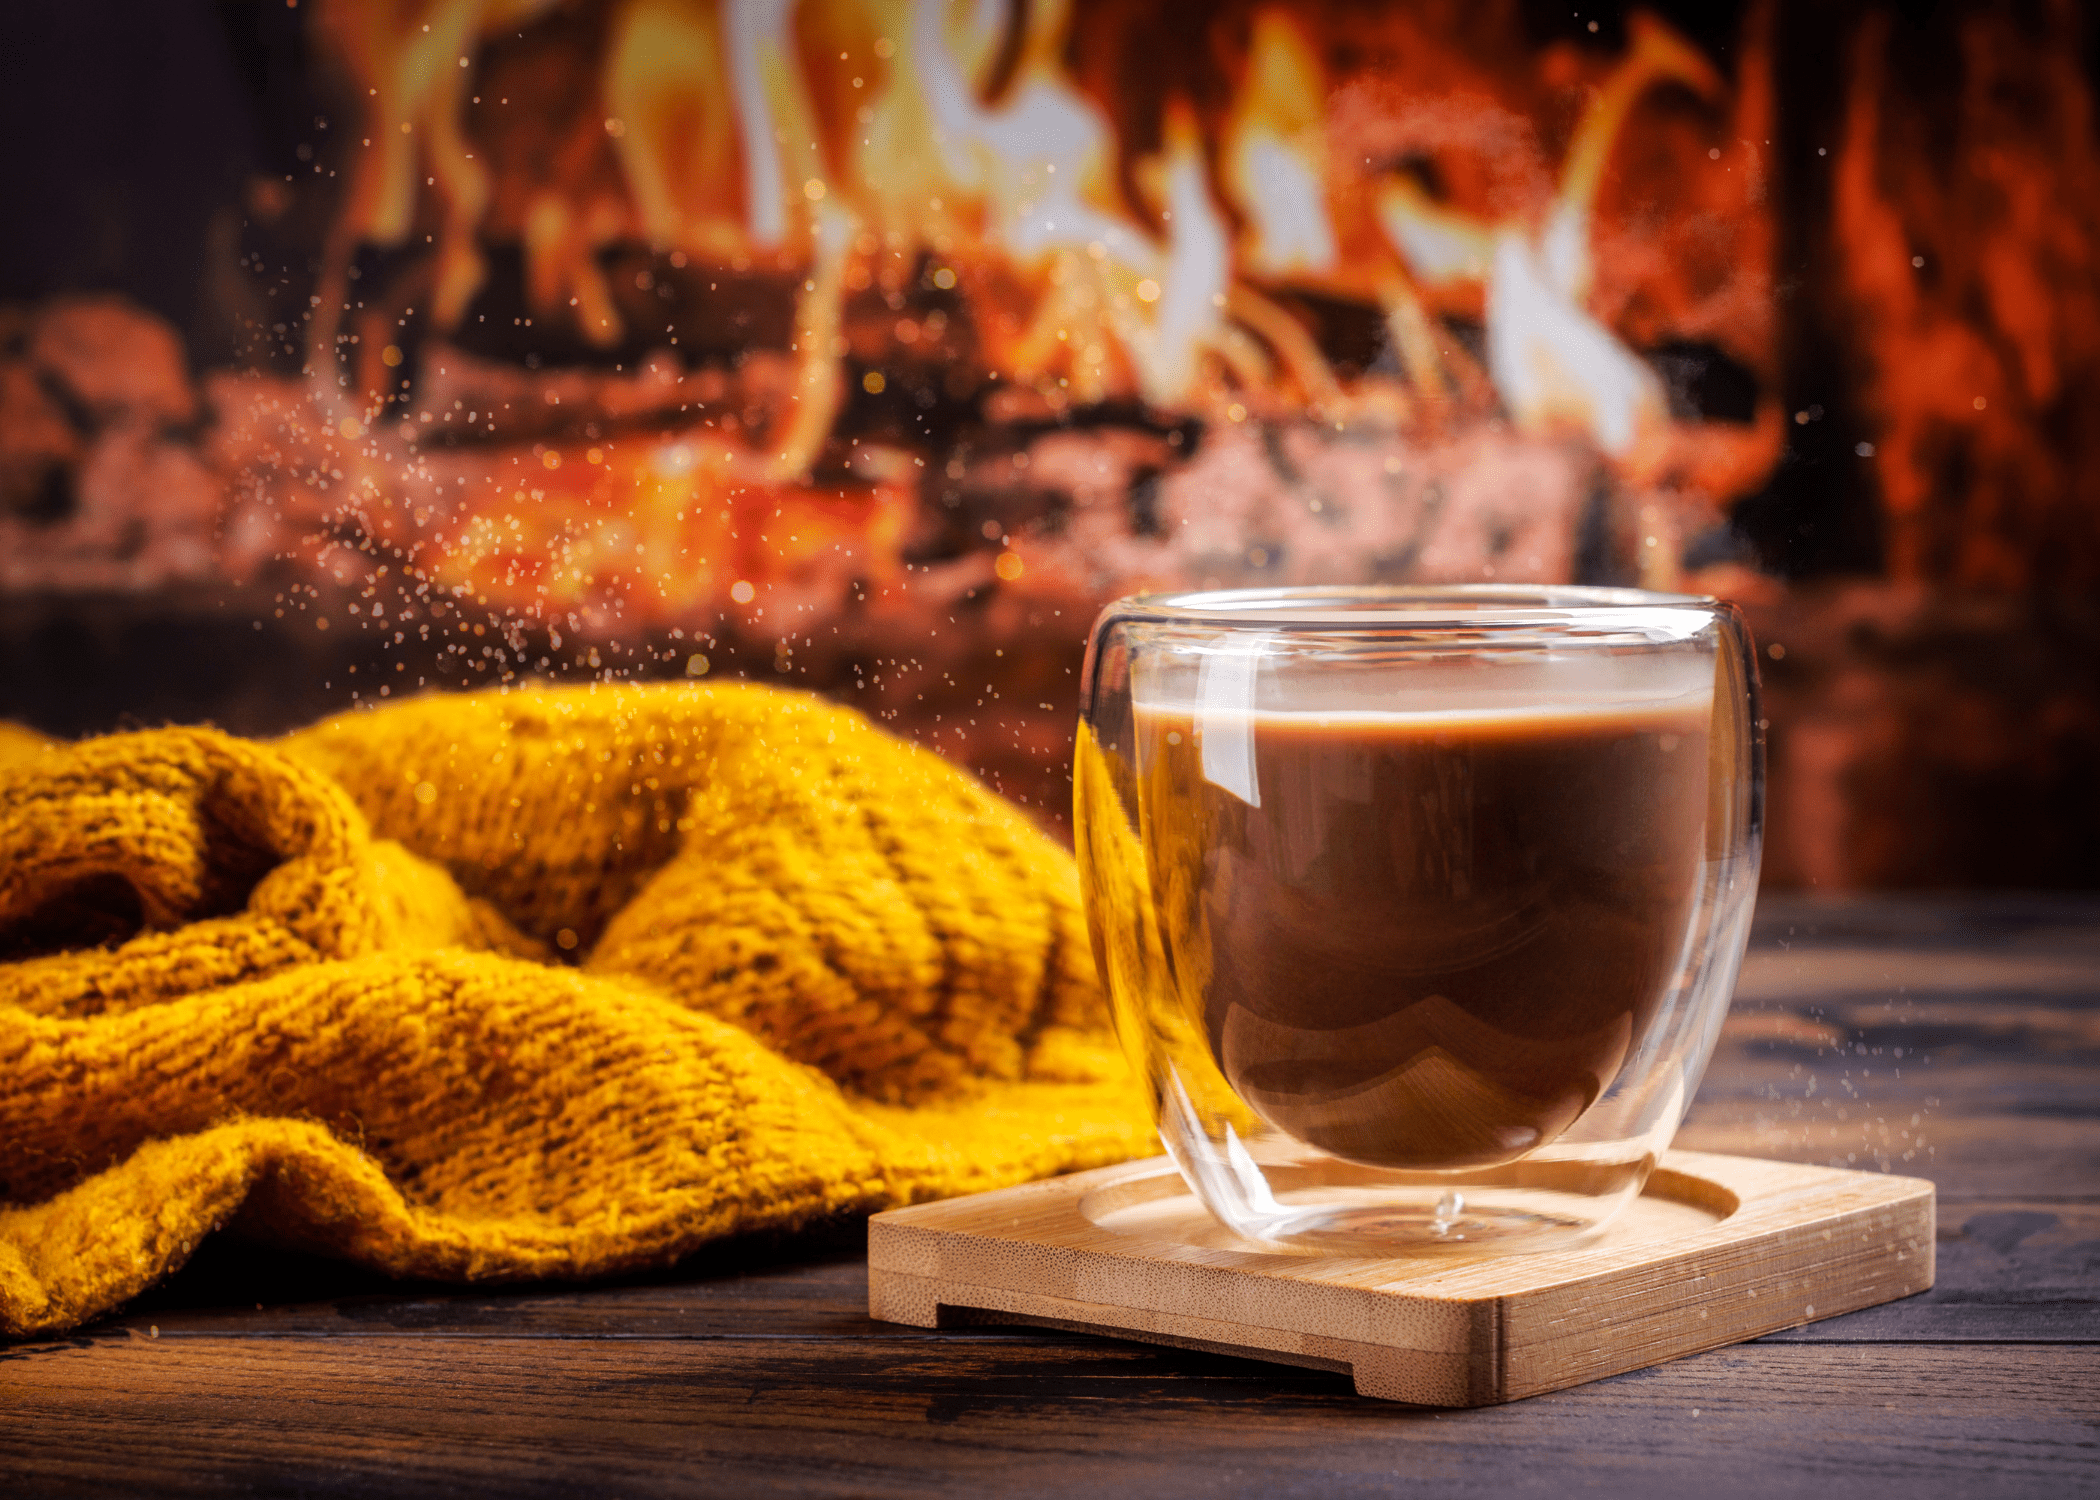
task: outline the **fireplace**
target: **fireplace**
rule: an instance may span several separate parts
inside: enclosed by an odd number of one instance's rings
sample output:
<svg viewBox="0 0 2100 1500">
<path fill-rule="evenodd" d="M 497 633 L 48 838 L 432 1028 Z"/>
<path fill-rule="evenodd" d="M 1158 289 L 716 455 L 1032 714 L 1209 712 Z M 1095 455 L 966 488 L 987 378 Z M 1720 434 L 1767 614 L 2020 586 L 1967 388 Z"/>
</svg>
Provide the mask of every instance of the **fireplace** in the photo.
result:
<svg viewBox="0 0 2100 1500">
<path fill-rule="evenodd" d="M 109 5 L 18 22 L 50 148 L 11 168 L 58 207 L 13 251 L 0 321 L 0 634 L 18 670 L 0 678 L 0 710 L 72 732 L 171 715 L 263 733 L 350 703 L 538 677 L 746 675 L 837 695 L 954 758 L 1060 826 L 1084 626 L 1103 600 L 1144 587 L 1376 581 L 1571 580 L 1719 592 L 1745 604 L 1766 640 L 1774 773 L 1772 879 L 1801 884 L 2090 883 L 2100 505 L 2093 486 L 2100 283 L 2090 25 L 2073 7 L 1951 8 L 1920 24 L 1873 6 L 1577 13 L 1544 6 L 1087 0 L 252 1 L 190 16 Z M 90 151 L 64 125 L 117 118 Z"/>
</svg>

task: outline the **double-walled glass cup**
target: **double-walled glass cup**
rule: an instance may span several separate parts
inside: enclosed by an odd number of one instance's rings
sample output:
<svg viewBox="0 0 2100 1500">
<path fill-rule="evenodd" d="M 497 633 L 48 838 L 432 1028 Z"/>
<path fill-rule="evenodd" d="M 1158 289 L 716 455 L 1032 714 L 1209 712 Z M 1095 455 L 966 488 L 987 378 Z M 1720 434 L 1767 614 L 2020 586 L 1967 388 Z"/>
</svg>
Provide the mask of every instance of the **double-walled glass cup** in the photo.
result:
<svg viewBox="0 0 2100 1500">
<path fill-rule="evenodd" d="M 1638 1194 L 1694 1094 L 1730 996 L 1748 932 L 1761 845 L 1762 759 L 1754 649 L 1739 613 L 1711 599 L 1606 589 L 1466 587 L 1205 592 L 1126 599 L 1103 611 L 1089 640 L 1075 773 L 1078 844 L 1091 934 L 1124 1045 L 1149 1085 L 1163 1143 L 1191 1190 L 1223 1225 L 1248 1239 L 1356 1254 L 1550 1246 L 1593 1233 Z"/>
</svg>

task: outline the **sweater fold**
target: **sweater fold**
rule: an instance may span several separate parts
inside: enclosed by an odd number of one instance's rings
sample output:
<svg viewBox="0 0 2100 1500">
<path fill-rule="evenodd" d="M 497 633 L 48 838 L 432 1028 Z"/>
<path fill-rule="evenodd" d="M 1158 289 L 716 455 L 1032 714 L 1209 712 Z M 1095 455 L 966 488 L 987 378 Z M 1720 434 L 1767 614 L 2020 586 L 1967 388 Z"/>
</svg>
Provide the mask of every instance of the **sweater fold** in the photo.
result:
<svg viewBox="0 0 2100 1500">
<path fill-rule="evenodd" d="M 714 1238 L 1000 1186 L 1149 1150 L 1150 1118 L 1106 1027 L 1069 857 L 1010 806 L 955 768 L 818 699 L 755 687 L 664 685 L 433 695 L 334 719 L 270 745 L 179 727 L 61 745 L 0 736 L 0 1334 L 50 1335 L 107 1312 L 174 1270 L 215 1230 L 333 1255 L 393 1274 L 460 1280 L 588 1276 L 672 1261 Z"/>
</svg>

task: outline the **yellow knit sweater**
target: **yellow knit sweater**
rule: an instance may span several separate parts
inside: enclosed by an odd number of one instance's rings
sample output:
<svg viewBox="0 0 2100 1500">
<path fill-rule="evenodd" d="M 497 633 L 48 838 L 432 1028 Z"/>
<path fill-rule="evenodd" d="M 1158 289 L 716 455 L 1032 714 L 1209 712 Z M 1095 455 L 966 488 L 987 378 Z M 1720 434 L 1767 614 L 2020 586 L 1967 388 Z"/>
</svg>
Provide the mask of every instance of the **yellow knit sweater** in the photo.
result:
<svg viewBox="0 0 2100 1500">
<path fill-rule="evenodd" d="M 452 1278 L 586 1276 L 675 1259 L 712 1237 L 993 1187 L 1139 1154 L 1153 1140 L 1146 1112 L 1106 1029 L 1068 857 L 1008 805 L 944 763 L 819 700 L 752 687 L 676 685 L 432 696 L 332 720 L 268 746 L 201 729 L 160 729 L 62 746 L 0 731 L 0 1334 L 49 1334 L 107 1311 L 180 1265 L 205 1234 L 221 1227 L 407 1275 Z"/>
</svg>

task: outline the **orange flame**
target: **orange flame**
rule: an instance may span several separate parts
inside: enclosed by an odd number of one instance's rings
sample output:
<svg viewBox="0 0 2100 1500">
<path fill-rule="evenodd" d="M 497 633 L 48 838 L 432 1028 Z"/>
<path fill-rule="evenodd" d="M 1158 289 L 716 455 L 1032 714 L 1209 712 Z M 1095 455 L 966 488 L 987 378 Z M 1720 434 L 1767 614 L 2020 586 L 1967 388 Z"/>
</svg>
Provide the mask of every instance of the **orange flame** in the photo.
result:
<svg viewBox="0 0 2100 1500">
<path fill-rule="evenodd" d="M 1127 160 L 1108 112 L 1068 72 L 1074 0 L 1043 0 L 1013 8 L 913 0 L 616 0 L 606 7 L 588 101 L 527 171 L 491 168 L 480 68 L 500 41 L 550 13 L 551 0 L 321 0 L 319 34 L 355 84 L 365 111 L 310 337 L 309 376 L 330 420 L 373 423 L 394 380 L 364 339 L 353 398 L 337 363 L 357 246 L 402 243 L 424 228 L 432 250 L 427 315 L 439 333 L 460 325 L 487 275 L 481 243 L 508 233 L 521 245 L 530 309 L 606 349 L 635 338 L 602 266 L 608 248 L 637 243 L 723 278 L 766 272 L 795 278 L 791 379 L 776 384 L 762 436 L 703 422 L 665 438 L 672 450 L 705 454 L 676 484 L 778 497 L 806 491 L 846 399 L 847 304 L 872 289 L 896 293 L 930 260 L 962 299 L 987 372 L 1055 407 L 1123 400 L 1213 416 L 1292 411 L 1392 428 L 1444 410 L 1459 391 L 1490 394 L 1435 320 L 1430 297 L 1471 296 L 1484 313 L 1491 393 L 1525 432 L 1576 435 L 1623 462 L 1656 473 L 1667 463 L 1669 419 L 1655 375 L 1590 308 L 1592 218 L 1612 154 L 1637 103 L 1658 83 L 1677 81 L 1711 100 L 1725 91 L 1709 63 L 1657 20 L 1635 17 L 1628 54 L 1600 77 L 1578 121 L 1550 197 L 1486 216 L 1443 203 L 1404 171 L 1365 176 L 1339 159 L 1328 110 L 1337 83 L 1312 22 L 1275 5 L 1253 8 L 1227 105 L 1208 136 L 1196 100 L 1167 97 L 1154 151 Z M 476 525 L 452 533 L 450 564 L 548 601 L 578 597 L 561 568 L 527 565 L 516 547 L 576 544 L 570 521 Z M 1340 375 L 1289 301 L 1300 294 L 1369 303 L 1384 314 L 1405 380 Z M 664 479 L 649 460 L 620 457 L 600 473 L 608 510 L 655 516 Z M 863 551 L 896 532 L 888 489 L 857 490 L 851 523 L 817 505 Z M 462 473 L 469 489 L 431 512 L 466 515 L 516 493 Z M 1776 457 L 1777 419 L 1761 425 L 1750 463 Z M 663 594 L 667 612 L 709 586 L 687 579 Z M 677 533 L 680 555 L 718 545 Z"/>
</svg>

